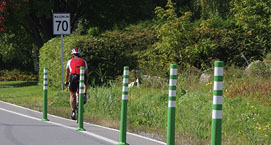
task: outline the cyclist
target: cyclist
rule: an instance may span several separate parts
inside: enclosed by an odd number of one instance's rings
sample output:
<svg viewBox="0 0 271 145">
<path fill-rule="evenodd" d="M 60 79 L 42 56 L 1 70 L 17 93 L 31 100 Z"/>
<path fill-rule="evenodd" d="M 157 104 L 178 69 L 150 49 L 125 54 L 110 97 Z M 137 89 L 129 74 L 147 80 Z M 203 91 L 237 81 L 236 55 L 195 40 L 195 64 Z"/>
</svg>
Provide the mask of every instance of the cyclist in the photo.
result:
<svg viewBox="0 0 271 145">
<path fill-rule="evenodd" d="M 81 49 L 79 48 L 75 48 L 71 50 L 72 57 L 69 61 L 68 59 L 66 70 L 66 80 L 65 84 L 67 91 L 69 85 L 70 97 L 70 106 L 72 110 L 71 118 L 74 120 L 78 119 L 77 118 L 77 114 L 76 97 L 76 92 L 78 91 L 79 87 L 80 71 L 80 67 L 82 67 L 82 65 L 85 69 L 85 73 L 84 71 L 85 76 L 84 81 L 84 105 L 86 102 L 86 94 L 88 85 L 87 84 L 87 73 L 88 75 L 87 65 L 86 61 L 82 58 L 80 57 Z"/>
</svg>

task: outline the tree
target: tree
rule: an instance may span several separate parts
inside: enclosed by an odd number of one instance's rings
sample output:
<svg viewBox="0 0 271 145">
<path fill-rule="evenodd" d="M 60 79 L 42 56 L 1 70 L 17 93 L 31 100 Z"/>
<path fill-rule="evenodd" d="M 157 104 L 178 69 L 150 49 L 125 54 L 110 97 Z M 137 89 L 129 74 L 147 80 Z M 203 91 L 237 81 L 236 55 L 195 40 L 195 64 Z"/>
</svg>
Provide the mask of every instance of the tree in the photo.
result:
<svg viewBox="0 0 271 145">
<path fill-rule="evenodd" d="M 6 15 L 5 10 L 6 12 L 6 2 L 2 1 L 0 3 L 0 32 L 4 32 L 4 30 L 5 30 L 3 26 L 4 26 L 4 23 L 5 19 L 4 18 Z"/>
<path fill-rule="evenodd" d="M 6 0 L 5 2 L 7 6 L 11 7 L 13 9 L 7 9 L 8 15 L 5 19 L 7 28 L 14 27 L 18 27 L 22 26 L 26 31 L 30 33 L 35 44 L 41 49 L 42 45 L 53 37 L 54 37 L 52 31 L 52 14 L 55 13 L 62 13 L 60 12 L 70 13 L 71 17 L 71 29 L 73 30 L 76 23 L 83 15 L 89 4 L 89 0 L 76 0 L 72 1 L 56 0 L 41 0 L 37 1 L 31 0 Z"/>
<path fill-rule="evenodd" d="M 26 32 L 25 32 L 23 28 L 19 29 L 18 27 L 17 31 L 11 32 L 10 33 L 8 29 L 2 34 L 1 35 L 0 40 L 1 38 L 0 49 L 0 55 L 2 56 L 0 59 L 1 62 L 0 69 L 9 69 L 7 70 L 16 69 L 26 71 L 30 71 L 32 72 L 34 70 L 33 65 L 34 61 L 33 60 L 34 57 L 32 57 L 34 48 L 32 42 L 31 36 Z"/>
<path fill-rule="evenodd" d="M 0 3 L 0 31 L 1 31 L 0 35 L 1 43 L 0 52 L 2 56 L 0 61 L 3 61 L 5 64 L 1 66 L 7 69 L 18 68 L 25 70 L 25 68 L 29 68 L 29 64 L 37 64 L 37 59 L 39 50 L 43 45 L 47 41 L 54 37 L 52 33 L 52 13 L 58 13 L 63 12 L 71 14 L 71 29 L 73 30 L 76 23 L 84 14 L 85 11 L 89 4 L 89 0 L 77 0 L 73 1 L 55 0 L 41 0 L 37 1 L 31 0 L 2 0 Z"/>
<path fill-rule="evenodd" d="M 115 24 L 119 24 L 132 23 L 137 21 L 141 19 L 145 19 L 152 18 L 155 6 L 159 3 L 154 2 L 151 0 L 144 1 L 124 0 L 114 0 L 110 1 L 104 0 L 97 1 L 81 0 L 37 0 L 4 0 L 4 1 L 8 7 L 12 7 L 14 9 L 6 9 L 9 14 L 6 18 L 6 25 L 11 26 L 23 26 L 32 36 L 33 40 L 38 47 L 38 48 L 42 47 L 44 43 L 54 37 L 52 31 L 52 17 L 53 13 L 70 13 L 71 19 L 71 31 L 75 30 L 78 20 L 83 19 L 87 19 L 87 21 L 91 23 L 90 25 L 95 25 L 100 27 L 107 26 L 112 26 Z"/>
<path fill-rule="evenodd" d="M 236 26 L 238 27 L 239 33 L 242 37 L 241 38 L 240 44 L 237 44 L 240 46 L 240 50 L 251 60 L 255 60 L 262 59 L 262 57 L 266 55 L 271 49 L 270 40 L 271 42 L 271 30 L 270 32 L 271 26 L 271 1 L 261 0 L 256 1 L 252 0 L 243 0 L 241 1 L 237 0 L 233 0 L 231 4 L 232 4 L 232 8 L 231 11 L 232 11 Z"/>
<path fill-rule="evenodd" d="M 8 34 L 15 34 L 23 38 L 27 38 L 33 42 L 38 49 L 33 49 L 33 46 L 29 48 L 34 54 L 37 58 L 39 49 L 49 40 L 54 37 L 53 33 L 52 24 L 52 17 L 53 13 L 70 13 L 71 19 L 71 29 L 73 32 L 76 28 L 79 20 L 86 20 L 88 23 L 84 31 L 88 29 L 92 26 L 96 26 L 100 27 L 104 29 L 108 29 L 112 28 L 115 24 L 119 25 L 124 25 L 137 22 L 139 20 L 149 19 L 152 18 L 154 9 L 157 4 L 161 3 L 156 2 L 152 0 L 141 1 L 127 0 L 114 0 L 110 1 L 104 0 L 97 1 L 81 0 L 20 0 L 1 0 L 0 30 L 4 32 L 0 34 L 0 38 L 2 37 L 3 33 Z M 5 37 L 5 39 L 9 39 L 11 37 Z M 15 42 L 7 41 L 5 42 L 9 42 L 13 43 Z"/>
</svg>

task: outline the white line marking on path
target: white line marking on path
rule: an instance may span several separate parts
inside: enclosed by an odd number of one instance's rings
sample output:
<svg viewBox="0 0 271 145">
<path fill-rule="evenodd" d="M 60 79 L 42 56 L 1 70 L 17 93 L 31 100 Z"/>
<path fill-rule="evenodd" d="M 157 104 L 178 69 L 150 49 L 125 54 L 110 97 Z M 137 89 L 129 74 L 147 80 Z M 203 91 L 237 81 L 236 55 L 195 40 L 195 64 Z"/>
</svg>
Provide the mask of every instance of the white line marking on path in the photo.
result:
<svg viewBox="0 0 271 145">
<path fill-rule="evenodd" d="M 82 133 L 92 136 L 101 140 L 103 140 L 113 144 L 117 144 L 118 142 L 115 141 L 101 136 L 90 132 L 84 131 L 80 131 L 80 133 Z M 35 120 L 40 121 L 41 121 L 41 119 L 33 117 L 19 113 L 12 111 L 1 108 L 0 109 L 0 110 L 8 112 L 14 114 L 24 117 Z M 61 124 L 49 121 L 47 122 L 48 121 L 44 122 L 47 123 L 63 127 L 69 129 L 74 130 L 75 132 L 76 128 L 71 127 Z"/>
<path fill-rule="evenodd" d="M 142 138 L 147 140 L 152 141 L 163 145 L 167 145 L 165 144 L 167 143 L 160 141 L 150 138 L 140 135 L 128 132 L 127 133 L 127 134 Z M 34 112 L 41 114 L 43 113 L 41 112 L 27 108 L 13 104 L 7 102 L 1 101 L 0 102 L 1 103 L 7 104 L 9 105 L 20 108 L 26 110 Z M 89 123 L 85 122 L 83 123 L 86 124 L 96 127 L 99 127 L 105 129 L 113 131 L 120 132 L 119 130 L 111 128 L 106 127 L 99 125 Z M 50 116 L 61 119 L 64 119 L 65 120 L 74 122 L 74 120 L 69 119 L 53 115 L 49 114 L 47 115 Z"/>
</svg>

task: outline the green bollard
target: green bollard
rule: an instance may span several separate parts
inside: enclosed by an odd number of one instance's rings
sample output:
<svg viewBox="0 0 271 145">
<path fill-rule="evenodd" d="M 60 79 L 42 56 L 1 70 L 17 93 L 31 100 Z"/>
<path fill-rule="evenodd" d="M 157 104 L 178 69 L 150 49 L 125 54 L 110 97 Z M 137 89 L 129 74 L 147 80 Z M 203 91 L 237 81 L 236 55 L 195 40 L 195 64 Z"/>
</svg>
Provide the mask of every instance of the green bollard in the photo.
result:
<svg viewBox="0 0 271 145">
<path fill-rule="evenodd" d="M 78 128 L 75 130 L 81 131 L 85 131 L 85 129 L 83 127 L 83 101 L 84 85 L 84 67 L 80 67 L 80 73 L 79 88 L 79 102 L 78 107 L 79 105 L 78 112 Z"/>
<path fill-rule="evenodd" d="M 127 120 L 127 110 L 128 94 L 128 84 L 129 70 L 128 66 L 125 66 L 124 69 L 123 79 L 122 96 L 121 114 L 121 118 L 120 131 L 120 142 L 116 145 L 130 145 L 126 143 L 126 136 Z"/>
<path fill-rule="evenodd" d="M 170 67 L 170 73 L 169 88 L 168 105 L 168 120 L 167 137 L 167 145 L 174 145 L 175 143 L 175 119 L 176 101 L 176 93 L 177 75 L 177 65 L 175 64 L 171 64 Z"/>
<path fill-rule="evenodd" d="M 212 122 L 211 141 L 211 145 L 221 145 L 221 141 L 222 123 L 222 110 L 223 92 L 223 72 L 224 62 L 222 61 L 215 61 L 214 80 L 213 96 L 212 115 Z"/>
<path fill-rule="evenodd" d="M 48 83 L 48 79 L 47 75 L 48 71 L 47 67 L 44 67 L 44 71 L 42 72 L 44 72 L 43 81 L 43 117 L 41 121 L 49 121 L 47 118 L 47 95 Z"/>
</svg>

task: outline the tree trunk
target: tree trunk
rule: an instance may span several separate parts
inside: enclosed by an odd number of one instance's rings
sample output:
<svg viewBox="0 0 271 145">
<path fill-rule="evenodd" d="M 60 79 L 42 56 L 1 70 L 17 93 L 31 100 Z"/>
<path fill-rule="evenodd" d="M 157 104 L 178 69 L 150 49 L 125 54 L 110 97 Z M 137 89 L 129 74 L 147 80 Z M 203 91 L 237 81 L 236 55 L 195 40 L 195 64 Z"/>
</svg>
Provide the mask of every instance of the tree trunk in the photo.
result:
<svg viewBox="0 0 271 145">
<path fill-rule="evenodd" d="M 34 71 L 37 73 L 39 71 L 38 58 L 38 54 L 36 49 L 33 49 L 32 51 L 32 55 L 34 67 Z"/>
<path fill-rule="evenodd" d="M 33 15 L 32 17 L 30 13 L 29 15 L 27 15 L 28 22 L 31 30 L 32 36 L 34 43 L 39 47 L 37 48 L 41 48 L 43 46 L 44 42 L 43 43 L 42 39 L 40 35 L 40 32 L 39 31 L 36 23 L 33 18 Z"/>
</svg>

